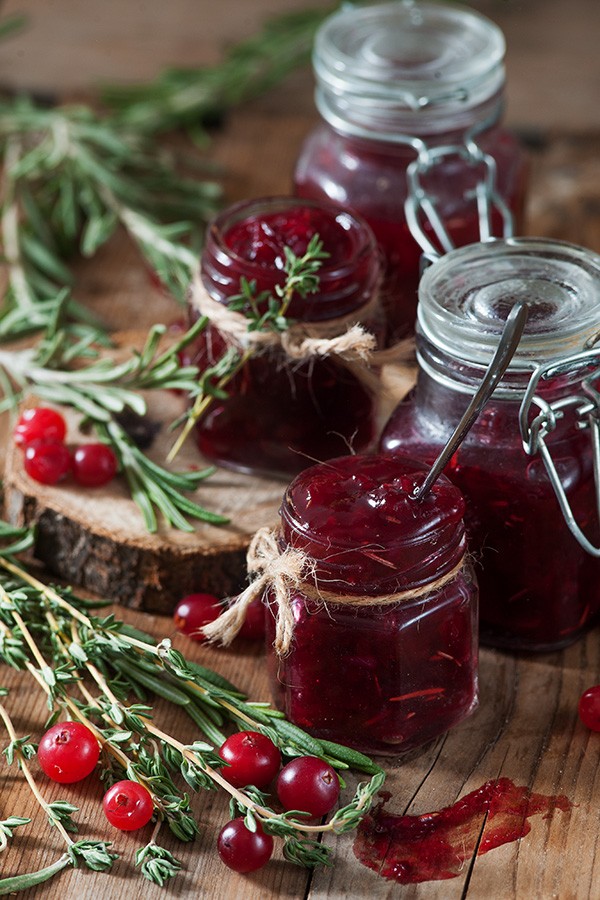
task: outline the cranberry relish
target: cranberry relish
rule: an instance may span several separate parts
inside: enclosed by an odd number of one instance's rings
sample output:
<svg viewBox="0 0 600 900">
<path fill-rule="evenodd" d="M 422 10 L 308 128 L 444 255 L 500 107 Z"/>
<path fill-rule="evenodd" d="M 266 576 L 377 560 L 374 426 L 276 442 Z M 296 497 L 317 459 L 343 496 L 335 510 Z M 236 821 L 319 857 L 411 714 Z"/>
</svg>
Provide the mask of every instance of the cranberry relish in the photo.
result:
<svg viewBox="0 0 600 900">
<path fill-rule="evenodd" d="M 289 544 L 305 551 L 317 562 L 317 578 L 324 577 L 329 585 L 336 569 L 344 576 L 336 589 L 344 593 L 375 593 L 394 592 L 418 586 L 441 576 L 458 564 L 465 550 L 463 521 L 464 503 L 461 493 L 445 478 L 440 478 L 422 502 L 412 498 L 413 491 L 424 479 L 426 471 L 419 463 L 406 459 L 398 460 L 381 456 L 365 457 L 349 456 L 307 469 L 289 486 L 282 512 L 284 538 Z"/>
<path fill-rule="evenodd" d="M 279 347 L 254 355 L 227 385 L 227 397 L 215 399 L 197 426 L 198 447 L 206 458 L 232 468 L 289 478 L 317 459 L 329 459 L 347 451 L 349 445 L 358 450 L 368 449 L 375 436 L 372 397 L 355 375 L 333 357 L 312 357 L 304 362 L 290 361 Z M 281 197 L 272 197 L 238 203 L 221 214 L 210 227 L 202 259 L 202 283 L 212 299 L 225 305 L 240 292 L 241 278 L 254 284 L 257 298 L 265 290 L 274 297 L 285 282 L 285 247 L 289 247 L 297 256 L 303 256 L 312 238 L 318 234 L 327 255 L 317 271 L 318 287 L 315 293 L 295 292 L 286 313 L 288 319 L 300 323 L 316 323 L 350 316 L 349 325 L 360 321 L 378 337 L 381 333 L 376 296 L 380 275 L 380 259 L 369 227 L 359 218 L 332 205 Z M 217 363 L 227 349 L 224 335 L 212 325 L 201 336 L 195 361 L 202 370 Z M 360 318 L 361 310 L 373 300 L 375 309 L 364 322 Z M 340 324 L 340 334 L 348 324 Z"/>
<path fill-rule="evenodd" d="M 465 551 L 462 494 L 442 476 L 421 502 L 411 498 L 412 491 L 425 477 L 426 469 L 410 459 L 350 456 L 315 466 L 301 473 L 288 488 L 282 506 L 282 545 L 302 550 L 313 560 L 317 588 L 345 595 L 378 596 L 416 589 L 418 596 L 395 603 L 360 606 L 311 601 L 299 588 L 291 596 L 294 625 L 292 650 L 280 660 L 271 649 L 276 633 L 272 607 L 266 614 L 271 684 L 276 703 L 292 721 L 320 738 L 342 742 L 372 754 L 402 752 L 426 743 L 463 719 L 477 705 L 477 624 L 476 589 L 469 567 L 459 568 Z M 449 580 L 436 590 L 434 582 L 445 575 Z"/>
</svg>

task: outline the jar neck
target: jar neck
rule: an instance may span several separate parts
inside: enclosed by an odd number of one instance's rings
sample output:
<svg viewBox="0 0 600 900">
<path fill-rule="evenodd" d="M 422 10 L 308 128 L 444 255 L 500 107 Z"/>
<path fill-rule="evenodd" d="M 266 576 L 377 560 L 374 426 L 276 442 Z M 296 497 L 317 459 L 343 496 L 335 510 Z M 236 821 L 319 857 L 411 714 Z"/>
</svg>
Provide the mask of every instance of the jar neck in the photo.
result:
<svg viewBox="0 0 600 900">
<path fill-rule="evenodd" d="M 317 103 L 325 119 L 343 133 L 397 140 L 400 135 L 430 136 L 446 132 L 466 131 L 488 116 L 490 107 L 503 92 L 505 81 L 504 57 L 505 41 L 501 31 L 492 21 L 471 10 L 450 4 L 422 0 L 405 3 L 393 2 L 339 10 L 325 21 L 316 34 L 313 57 L 313 65 L 318 86 Z"/>
<path fill-rule="evenodd" d="M 465 553 L 464 502 L 458 489 L 443 477 L 422 501 L 408 497 L 415 486 L 423 481 L 427 468 L 413 460 L 396 457 L 370 458 L 356 470 L 354 458 L 331 460 L 329 473 L 326 464 L 316 466 L 297 477 L 285 494 L 280 511 L 282 546 L 302 551 L 309 559 L 310 581 L 314 577 L 319 589 L 340 594 L 378 596 L 423 588 L 450 573 L 460 565 Z M 327 478 L 334 480 L 324 488 Z"/>
<path fill-rule="evenodd" d="M 484 102 L 471 107 L 445 108 L 441 104 L 419 110 L 393 109 L 379 109 L 375 106 L 363 108 L 365 104 L 350 97 L 340 96 L 323 86 L 318 86 L 315 95 L 316 106 L 322 118 L 337 132 L 347 137 L 396 146 L 412 147 L 416 151 L 426 147 L 436 147 L 446 145 L 459 145 L 472 140 L 476 141 L 484 134 L 501 122 L 504 114 L 504 85 Z"/>
<path fill-rule="evenodd" d="M 465 407 L 480 385 L 486 371 L 486 366 L 446 352 L 426 337 L 417 325 L 416 340 L 416 352 L 419 369 L 417 385 L 417 401 L 420 408 L 427 408 L 443 417 L 443 411 L 449 397 L 455 398 L 456 405 Z M 494 391 L 492 403 L 520 404 L 524 397 L 536 365 L 533 361 L 516 370 L 509 368 Z M 561 374 L 539 384 L 537 394 L 550 404 L 564 397 L 579 387 L 581 380 L 581 370 L 574 370 Z"/>
<path fill-rule="evenodd" d="M 326 254 L 317 271 L 318 289 L 305 295 L 295 291 L 286 314 L 296 321 L 323 321 L 347 315 L 365 306 L 373 299 L 379 286 L 382 264 L 374 237 L 368 225 L 357 216 L 329 204 L 284 197 L 262 199 L 236 204 L 216 218 L 208 229 L 201 261 L 201 280 L 213 300 L 226 304 L 230 298 L 240 295 L 242 279 L 254 284 L 255 296 L 262 294 L 276 296 L 285 283 L 285 248 L 301 245 L 296 255 L 301 255 L 312 236 L 318 234 Z M 231 234 L 239 235 L 239 227 L 248 229 L 243 239 L 231 241 Z M 260 258 L 260 241 L 268 254 L 265 260 Z M 276 219 L 276 234 L 273 238 L 273 223 Z M 263 299 L 259 305 L 267 305 L 268 299 Z"/>
<path fill-rule="evenodd" d="M 466 393 L 472 393 L 494 356 L 508 317 L 516 306 L 527 307 L 527 320 L 517 346 L 496 392 L 497 398 L 521 396 L 533 371 L 545 366 L 552 372 L 559 362 L 566 373 L 548 379 L 547 372 L 540 388 L 547 393 L 568 388 L 582 377 L 570 363 L 578 355 L 591 349 L 598 344 L 598 285 L 600 281 L 600 256 L 575 245 L 539 238 L 506 238 L 471 244 L 448 252 L 425 270 L 419 284 L 417 323 L 423 366 L 436 379 Z"/>
</svg>

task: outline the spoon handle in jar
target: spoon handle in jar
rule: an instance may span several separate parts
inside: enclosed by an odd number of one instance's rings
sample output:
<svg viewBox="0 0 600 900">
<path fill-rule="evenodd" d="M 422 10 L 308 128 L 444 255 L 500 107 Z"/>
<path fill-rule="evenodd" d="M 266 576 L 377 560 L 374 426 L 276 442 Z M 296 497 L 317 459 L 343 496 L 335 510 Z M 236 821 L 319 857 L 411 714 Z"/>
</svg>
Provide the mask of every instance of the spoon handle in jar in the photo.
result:
<svg viewBox="0 0 600 900">
<path fill-rule="evenodd" d="M 526 303 L 520 302 L 514 305 L 507 318 L 495 353 L 475 394 L 452 435 L 436 459 L 422 484 L 414 489 L 412 498 L 421 500 L 429 491 L 473 425 L 492 394 L 508 366 L 517 348 L 527 321 L 529 308 Z"/>
</svg>

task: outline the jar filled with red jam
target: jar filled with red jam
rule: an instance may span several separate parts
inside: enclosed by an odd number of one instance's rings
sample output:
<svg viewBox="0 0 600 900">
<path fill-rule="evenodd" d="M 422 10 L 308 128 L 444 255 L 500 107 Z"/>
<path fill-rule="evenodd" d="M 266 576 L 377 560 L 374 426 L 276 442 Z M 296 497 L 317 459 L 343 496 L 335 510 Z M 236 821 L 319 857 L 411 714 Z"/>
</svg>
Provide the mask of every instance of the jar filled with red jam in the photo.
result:
<svg viewBox="0 0 600 900">
<path fill-rule="evenodd" d="M 397 407 L 383 433 L 381 447 L 387 453 L 410 454 L 432 462 L 461 418 L 492 357 L 508 314 L 517 302 L 528 305 L 528 320 L 518 348 L 494 395 L 448 465 L 446 473 L 461 490 L 467 502 L 466 523 L 480 587 L 481 640 L 495 646 L 536 651 L 557 649 L 575 640 L 598 619 L 600 610 L 600 578 L 598 504 L 595 485 L 592 432 L 598 413 L 597 379 L 600 375 L 600 256 L 584 249 L 557 241 L 523 238 L 476 244 L 451 252 L 428 268 L 421 281 L 417 331 L 418 377 L 414 391 Z"/>
<path fill-rule="evenodd" d="M 276 703 L 291 721 L 319 738 L 344 743 L 371 754 L 394 754 L 417 748 L 449 730 L 477 706 L 477 589 L 470 566 L 465 560 L 464 501 L 458 489 L 442 476 L 421 503 L 411 493 L 425 478 L 425 467 L 410 459 L 357 455 L 344 457 L 306 469 L 288 486 L 281 509 L 281 547 L 306 553 L 305 581 L 288 596 L 294 621 L 290 650 L 279 657 L 273 649 L 278 605 L 271 590 L 266 618 L 271 682 Z"/>
<path fill-rule="evenodd" d="M 490 233 L 501 237 L 521 233 L 526 175 L 525 157 L 515 138 L 501 126 L 505 80 L 503 35 L 496 25 L 474 11 L 444 3 L 396 3 L 345 9 L 328 18 L 317 33 L 313 58 L 317 85 L 316 102 L 322 121 L 304 142 L 295 169 L 295 191 L 304 198 L 327 198 L 362 214 L 372 227 L 386 260 L 383 300 L 393 337 L 414 330 L 421 256 L 423 251 L 435 256 L 453 247 L 487 239 Z"/>
<path fill-rule="evenodd" d="M 254 286 L 260 312 L 266 311 L 269 301 L 260 295 L 275 297 L 277 288 L 285 284 L 286 247 L 302 258 L 312 238 L 317 234 L 327 255 L 320 263 L 317 292 L 304 294 L 294 292 L 286 314 L 287 321 L 307 327 L 309 333 L 344 333 L 350 324 L 360 323 L 377 337 L 383 332 L 378 298 L 381 270 L 380 256 L 373 234 L 361 218 L 332 205 L 286 197 L 272 197 L 238 203 L 219 215 L 209 228 L 202 257 L 200 290 L 223 307 L 240 294 L 243 279 Z M 375 438 L 375 415 L 372 393 L 353 369 L 333 354 L 315 355 L 303 360 L 289 359 L 281 345 L 256 352 L 226 386 L 225 396 L 213 399 L 197 426 L 197 443 L 204 457 L 234 469 L 288 478 L 314 462 L 370 446 Z M 217 325 L 211 324 L 201 335 L 194 361 L 203 370 L 218 363 L 227 349 L 227 338 Z M 191 300 L 192 317 L 196 318 L 203 309 L 195 288 Z"/>
</svg>

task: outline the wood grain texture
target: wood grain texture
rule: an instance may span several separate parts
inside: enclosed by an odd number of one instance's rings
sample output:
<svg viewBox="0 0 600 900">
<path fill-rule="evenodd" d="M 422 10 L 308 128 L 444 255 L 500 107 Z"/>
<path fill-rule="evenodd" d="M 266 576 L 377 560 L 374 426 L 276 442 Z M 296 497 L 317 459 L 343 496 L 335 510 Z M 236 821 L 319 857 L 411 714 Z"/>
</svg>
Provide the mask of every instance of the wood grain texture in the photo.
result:
<svg viewBox="0 0 600 900">
<path fill-rule="evenodd" d="M 77 95 L 106 83 L 152 79 L 166 66 L 189 66 L 218 63 L 227 47 L 254 34 L 269 17 L 304 8 L 331 9 L 336 0 L 199 0 L 171 0 L 168 4 L 150 0 L 105 0 L 101 3 L 83 3 L 79 0 L 4 0 L 3 13 L 23 12 L 29 19 L 29 28 L 2 48 L 0 59 L 0 83 L 50 93 Z M 596 50 L 600 14 L 597 0 L 473 0 L 468 4 L 496 22 L 507 36 L 506 66 L 508 75 L 507 112 L 510 125 L 545 130 L 559 127 L 578 134 L 600 129 L 600 111 L 597 100 L 600 83 L 600 56 Z M 278 113 L 293 114 L 299 106 L 311 106 L 310 77 L 307 72 L 302 97 L 295 93 L 293 106 L 279 105 Z M 261 139 L 255 149 L 265 149 Z"/>
<path fill-rule="evenodd" d="M 24 472 L 21 451 L 10 443 L 7 455 L 4 484 L 6 518 L 14 524 L 36 525 L 35 554 L 54 575 L 66 581 L 135 608 L 170 613 L 181 596 L 201 590 L 221 597 L 236 594 L 246 585 L 245 558 L 249 540 L 259 527 L 275 525 L 285 483 L 219 469 L 188 496 L 206 509 L 219 512 L 231 521 L 222 527 L 192 520 L 192 533 L 170 528 L 160 519 L 157 533 L 149 534 L 122 478 L 116 478 L 103 488 L 85 489 L 70 480 L 54 486 L 39 485 Z M 149 419 L 158 430 L 147 456 L 163 466 L 174 437 L 167 427 L 184 409 L 184 400 L 168 391 L 150 393 L 146 398 Z M 170 468 L 177 472 L 203 468 L 207 465 L 189 439 Z M 79 418 L 72 410 L 62 409 L 67 423 L 68 442 L 73 445 L 90 439 L 79 431 Z"/>
<path fill-rule="evenodd" d="M 132 865 L 133 852 L 148 836 L 114 835 L 114 848 L 125 855 L 114 876 L 95 875 L 83 870 L 65 872 L 59 879 L 22 895 L 28 900 L 60 900 L 74 895 L 89 900 L 127 900 L 138 896 L 254 900 L 284 897 L 318 900 L 365 897 L 410 900 L 594 900 L 599 895 L 600 857 L 596 849 L 600 832 L 600 736 L 585 731 L 575 712 L 581 690 L 600 681 L 600 646 L 597 629 L 585 639 L 557 654 L 528 657 L 484 650 L 481 654 L 481 703 L 478 711 L 465 723 L 412 759 L 386 761 L 392 811 L 418 813 L 441 809 L 493 777 L 506 776 L 543 794 L 564 793 L 574 805 L 571 812 L 531 818 L 531 832 L 521 841 L 498 848 L 466 865 L 461 878 L 404 887 L 382 880 L 354 860 L 351 835 L 335 838 L 336 865 L 311 874 L 284 863 L 279 856 L 261 872 L 243 877 L 225 871 L 214 850 L 216 834 L 228 815 L 223 797 L 206 793 L 193 799 L 203 828 L 195 845 L 167 844 L 187 866 L 181 878 L 162 889 L 141 882 Z M 534 138 L 528 232 L 583 243 L 600 253 L 600 115 L 597 102 L 600 14 L 598 0 L 536 0 L 491 2 L 474 4 L 503 22 L 509 46 L 509 119 Z M 109 0 L 99 6 L 71 0 L 9 0 L 2 10 L 27 9 L 40 24 L 0 59 L 0 81 L 70 90 L 87 87 L 106 72 L 112 78 L 143 78 L 168 61 L 216 60 L 215 43 L 240 37 L 266 11 L 303 6 L 290 0 L 230 0 L 218 4 L 181 0 L 165 5 L 153 0 L 132 4 Z M 298 143 L 315 120 L 310 76 L 301 72 L 271 94 L 236 112 L 216 139 L 210 155 L 224 168 L 227 198 L 287 192 Z M 122 239 L 77 268 L 79 296 L 121 330 L 143 315 L 150 321 L 174 321 L 181 312 L 150 283 L 143 265 Z M 20 831 L 0 861 L 5 876 L 53 861 L 62 849 L 11 769 L 0 764 L 0 814 L 33 815 L 34 825 Z M 198 647 L 176 637 L 177 647 L 240 684 L 255 699 L 269 698 L 260 649 L 240 645 L 227 652 Z M 46 707 L 22 675 L 1 669 L 0 680 L 12 689 L 8 703 L 22 732 L 38 736 Z M 49 788 L 50 796 L 63 796 L 79 804 L 82 834 L 107 838 L 95 785 L 87 782 L 80 788 Z M 124 610 L 129 621 L 160 636 L 172 634 L 170 619 Z M 181 736 L 191 734 L 184 716 L 156 705 L 157 720 Z M 203 27 L 189 28 L 191 4 Z"/>
</svg>

